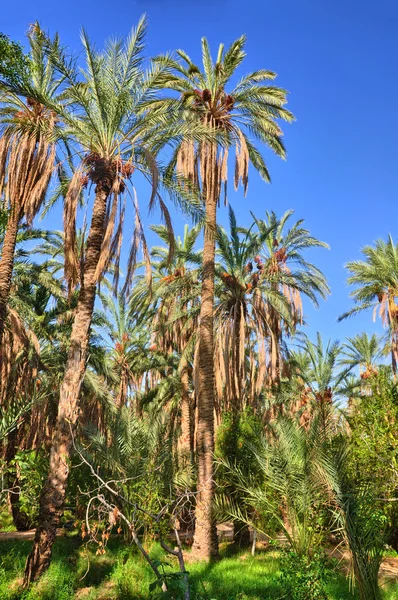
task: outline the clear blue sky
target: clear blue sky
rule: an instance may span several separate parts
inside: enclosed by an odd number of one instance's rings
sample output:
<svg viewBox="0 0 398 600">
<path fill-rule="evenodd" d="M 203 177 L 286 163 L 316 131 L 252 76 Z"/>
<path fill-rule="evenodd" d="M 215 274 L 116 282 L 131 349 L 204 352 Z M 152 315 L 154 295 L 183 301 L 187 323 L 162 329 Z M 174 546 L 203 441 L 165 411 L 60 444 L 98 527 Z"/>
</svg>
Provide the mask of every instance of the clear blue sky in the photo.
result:
<svg viewBox="0 0 398 600">
<path fill-rule="evenodd" d="M 397 239 L 398 153 L 397 146 L 398 124 L 397 98 L 398 94 L 398 2 L 394 0 L 287 0 L 283 2 L 276 0 L 133 0 L 122 2 L 91 0 L 60 2 L 45 0 L 9 2 L 2 0 L 0 30 L 22 41 L 29 24 L 38 19 L 46 30 L 60 32 L 63 43 L 76 51 L 79 47 L 79 29 L 82 24 L 100 47 L 105 38 L 114 35 L 125 36 L 144 11 L 149 17 L 148 56 L 181 47 L 199 61 L 201 36 L 207 36 L 215 52 L 219 42 L 229 43 L 243 33 L 248 34 L 247 57 L 241 73 L 259 68 L 273 69 L 278 73 L 277 83 L 290 91 L 289 108 L 296 114 L 297 122 L 284 128 L 289 160 L 283 162 L 265 152 L 274 183 L 267 185 L 251 172 L 248 196 L 230 191 L 229 198 L 241 224 L 250 223 L 249 209 L 259 216 L 268 208 L 279 214 L 292 207 L 298 219 L 303 217 L 312 233 L 330 244 L 331 251 L 318 250 L 311 257 L 327 276 L 333 293 L 318 311 L 307 310 L 310 336 L 319 329 L 325 337 L 341 338 L 362 330 L 375 331 L 370 315 L 359 316 L 338 325 L 335 318 L 351 305 L 346 284 L 345 262 L 359 257 L 362 246 L 390 233 Z M 61 228 L 58 213 L 54 211 L 52 227 Z M 220 222 L 225 223 L 226 213 L 224 208 L 220 212 Z M 182 221 L 177 219 L 176 230 L 182 228 Z"/>
</svg>

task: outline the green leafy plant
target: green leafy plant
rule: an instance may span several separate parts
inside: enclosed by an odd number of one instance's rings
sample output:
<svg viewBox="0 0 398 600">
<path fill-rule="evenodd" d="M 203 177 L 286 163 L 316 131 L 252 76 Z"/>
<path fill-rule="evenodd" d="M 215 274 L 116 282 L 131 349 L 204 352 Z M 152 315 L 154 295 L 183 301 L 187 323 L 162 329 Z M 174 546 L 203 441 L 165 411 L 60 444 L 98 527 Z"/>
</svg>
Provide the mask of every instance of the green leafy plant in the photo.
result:
<svg viewBox="0 0 398 600">
<path fill-rule="evenodd" d="M 28 451 L 24 450 L 17 453 L 15 457 L 10 463 L 8 468 L 11 470 L 17 470 L 19 477 L 19 482 L 21 489 L 19 497 L 19 507 L 20 511 L 27 515 L 30 527 L 34 524 L 38 515 L 40 491 L 44 482 L 48 467 L 48 458 L 42 450 L 36 451 L 32 450 Z"/>
<path fill-rule="evenodd" d="M 26 81 L 29 75 L 30 63 L 29 56 L 25 54 L 20 43 L 13 41 L 5 33 L 0 33 L 0 79 L 4 79 L 8 83 L 12 85 L 17 85 L 22 81 Z"/>
<path fill-rule="evenodd" d="M 187 572 L 171 572 L 166 568 L 171 566 L 166 561 L 157 560 L 152 561 L 160 572 L 160 577 L 158 578 L 149 585 L 149 591 L 153 593 L 153 597 L 164 600 L 181 600 L 187 597 L 189 582 L 188 584 Z"/>
<path fill-rule="evenodd" d="M 330 576 L 330 573 L 325 555 L 321 553 L 317 553 L 312 557 L 297 554 L 293 551 L 287 551 L 283 553 L 281 560 L 281 567 L 282 573 L 281 577 L 283 584 L 287 591 L 289 600 L 327 600 L 327 596 L 324 588 L 326 583 Z"/>
</svg>

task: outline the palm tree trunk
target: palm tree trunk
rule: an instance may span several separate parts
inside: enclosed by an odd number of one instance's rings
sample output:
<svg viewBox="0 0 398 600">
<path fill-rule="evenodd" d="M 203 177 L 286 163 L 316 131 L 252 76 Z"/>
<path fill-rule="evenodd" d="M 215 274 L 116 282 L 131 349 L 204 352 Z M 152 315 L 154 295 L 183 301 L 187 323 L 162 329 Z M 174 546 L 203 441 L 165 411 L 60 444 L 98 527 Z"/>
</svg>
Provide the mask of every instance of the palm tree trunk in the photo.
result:
<svg viewBox="0 0 398 600">
<path fill-rule="evenodd" d="M 50 455 L 49 475 L 41 493 L 39 517 L 33 547 L 26 564 L 24 582 L 27 585 L 41 576 L 50 564 L 53 543 L 63 510 L 69 472 L 69 465 L 73 441 L 73 434 L 78 415 L 80 389 L 84 378 L 92 317 L 96 293 L 96 284 L 94 276 L 99 259 L 105 228 L 106 207 L 109 189 L 97 184 L 96 193 L 90 230 L 87 242 L 83 281 L 79 295 L 75 317 L 72 329 L 71 340 L 63 381 L 61 386 L 57 420 L 55 427 Z"/>
<path fill-rule="evenodd" d="M 198 559 L 207 560 L 218 556 L 218 543 L 216 525 L 213 514 L 213 503 L 215 490 L 213 457 L 214 447 L 214 415 L 215 393 L 214 356 L 214 335 L 213 331 L 214 311 L 215 240 L 217 203 L 216 184 L 217 167 L 213 168 L 216 163 L 216 150 L 213 146 L 212 153 L 215 161 L 209 161 L 209 167 L 214 169 L 207 178 L 208 184 L 206 194 L 206 225 L 204 237 L 203 268 L 199 333 L 199 355 L 197 408 L 198 412 L 197 441 L 198 481 L 196 511 L 196 522 L 193 546 L 193 553 Z"/>
<path fill-rule="evenodd" d="M 239 462 L 239 451 L 238 442 L 240 427 L 240 420 L 243 407 L 243 375 L 242 362 L 246 358 L 241 356 L 241 330 L 240 323 L 242 316 L 240 313 L 244 308 L 240 306 L 234 321 L 234 373 L 231 375 L 234 382 L 234 392 L 232 402 L 232 437 L 233 443 L 232 454 L 232 458 Z M 233 539 L 238 548 L 247 548 L 250 544 L 250 533 L 248 525 L 239 519 L 234 519 L 233 524 Z M 231 493 L 239 500 L 239 494 L 234 486 L 232 486 Z"/>
<path fill-rule="evenodd" d="M 391 341 L 391 350 L 392 368 L 393 374 L 395 379 L 397 371 L 398 353 L 398 333 L 397 331 L 393 331 Z"/>
<path fill-rule="evenodd" d="M 7 314 L 7 309 L 10 293 L 16 243 L 18 229 L 20 217 L 20 212 L 19 207 L 15 207 L 10 213 L 5 233 L 0 262 L 0 349 L 2 342 Z M 0 361 L 1 359 L 1 351 L 0 353 Z"/>
<path fill-rule="evenodd" d="M 181 372 L 181 434 L 178 443 L 178 450 L 184 464 L 188 456 L 190 461 L 193 464 L 193 449 L 194 451 L 192 433 L 192 405 L 189 390 L 189 365 L 187 360 L 182 358 L 183 362 Z"/>
<path fill-rule="evenodd" d="M 279 346 L 280 338 L 280 327 L 279 316 L 274 308 L 270 306 L 270 326 L 272 329 L 272 335 L 270 336 L 271 358 L 271 384 L 274 385 L 278 383 L 280 379 L 280 344 Z"/>
</svg>

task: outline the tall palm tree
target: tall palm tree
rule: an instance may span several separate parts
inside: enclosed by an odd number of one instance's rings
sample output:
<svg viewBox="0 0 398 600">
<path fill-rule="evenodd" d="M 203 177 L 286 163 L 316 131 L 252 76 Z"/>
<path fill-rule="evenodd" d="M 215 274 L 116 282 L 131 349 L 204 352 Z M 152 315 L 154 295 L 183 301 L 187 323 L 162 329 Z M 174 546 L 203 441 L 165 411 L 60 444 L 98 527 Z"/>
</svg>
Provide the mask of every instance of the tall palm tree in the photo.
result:
<svg viewBox="0 0 398 600">
<path fill-rule="evenodd" d="M 398 350 L 398 247 L 389 234 L 387 242 L 381 239 L 377 240 L 373 246 L 366 246 L 361 250 L 365 260 L 350 261 L 346 266 L 347 270 L 351 273 L 347 280 L 349 284 L 356 287 L 350 294 L 356 304 L 353 308 L 339 317 L 339 321 L 360 312 L 372 309 L 374 320 L 378 311 L 384 327 L 388 328 L 390 337 L 392 366 L 394 374 L 397 372 Z"/>
<path fill-rule="evenodd" d="M 219 141 L 211 141 L 198 144 L 185 139 L 176 149 L 171 165 L 184 179 L 201 186 L 206 212 L 206 224 L 204 238 L 202 289 L 199 332 L 198 399 L 198 422 L 197 441 L 198 463 L 198 488 L 195 537 L 193 551 L 199 557 L 207 560 L 218 554 L 216 528 L 212 513 L 214 490 L 213 466 L 215 381 L 213 360 L 214 352 L 214 334 L 213 330 L 216 214 L 223 187 L 226 194 L 228 155 L 231 146 L 236 149 L 235 173 L 234 182 L 236 188 L 241 180 L 246 193 L 248 182 L 248 166 L 250 161 L 266 182 L 270 180 L 269 172 L 260 152 L 250 139 L 251 137 L 269 147 L 280 157 L 285 158 L 285 149 L 282 142 L 282 132 L 276 120 L 293 121 L 293 115 L 284 108 L 286 101 L 286 91 L 268 83 L 276 77 L 275 73 L 263 69 L 250 73 L 242 78 L 236 87 L 232 88 L 231 80 L 245 58 L 245 36 L 241 36 L 227 49 L 221 44 L 214 64 L 207 39 L 202 37 L 202 68 L 194 64 L 189 56 L 182 50 L 177 51 L 179 62 L 168 59 L 168 63 L 173 69 L 173 73 L 169 75 L 163 85 L 180 93 L 186 122 L 200 123 L 219 136 Z"/>
<path fill-rule="evenodd" d="M 330 291 L 323 273 L 314 265 L 307 260 L 304 254 L 306 250 L 316 247 L 328 248 L 327 244 L 319 240 L 310 234 L 309 230 L 304 227 L 302 218 L 290 226 L 289 220 L 293 214 L 293 210 L 288 210 L 279 219 L 274 212 L 267 212 L 265 219 L 261 220 L 253 216 L 261 236 L 267 231 L 272 231 L 273 235 L 265 236 L 263 245 L 256 260 L 260 272 L 258 278 L 266 278 L 274 289 L 280 291 L 286 298 L 290 308 L 290 317 L 289 324 L 283 321 L 273 307 L 269 305 L 268 316 L 271 332 L 270 341 L 271 367 L 270 378 L 273 383 L 279 382 L 281 367 L 281 345 L 284 331 L 290 334 L 294 332 L 298 324 L 303 324 L 303 297 L 310 299 L 314 306 L 318 307 L 318 297 L 325 298 Z"/>
<path fill-rule="evenodd" d="M 70 338 L 69 350 L 60 391 L 57 419 L 50 456 L 49 475 L 41 493 L 39 519 L 32 551 L 28 557 L 25 574 L 25 585 L 34 580 L 49 566 L 56 529 L 62 514 L 69 472 L 69 463 L 79 406 L 79 395 L 85 373 L 89 339 L 97 287 L 111 260 L 115 261 L 116 286 L 119 271 L 118 267 L 122 237 L 126 193 L 132 198 L 136 227 L 126 273 L 126 288 L 130 284 L 133 267 L 140 241 L 148 261 L 149 256 L 146 248 L 135 189 L 130 180 L 135 170 L 154 183 L 150 204 L 151 208 L 158 203 L 168 224 L 170 219 L 167 209 L 159 194 L 158 184 L 162 177 L 155 158 L 157 152 L 176 135 L 169 110 L 154 110 L 148 115 L 144 103 L 151 98 L 163 67 L 154 65 L 145 73 L 142 52 L 146 27 L 145 18 L 141 20 L 126 42 L 116 40 L 108 43 L 103 54 L 95 50 L 84 31 L 81 36 L 85 54 L 85 71 L 81 74 L 60 49 L 50 49 L 51 58 L 64 79 L 63 105 L 47 98 L 48 104 L 57 114 L 62 126 L 62 134 L 76 149 L 82 161 L 76 167 L 64 199 L 65 251 L 65 272 L 70 295 L 78 285 L 78 297 Z M 78 262 L 78 250 L 76 246 L 76 214 L 82 191 L 88 184 L 92 184 L 95 192 L 90 225 L 82 259 Z M 178 127 L 179 135 L 188 135 L 188 127 Z"/>
<path fill-rule="evenodd" d="M 46 426 L 42 427 L 48 416 L 48 412 L 43 409 L 43 395 L 37 384 L 45 367 L 42 354 L 43 316 L 50 301 L 54 301 L 62 295 L 62 288 L 46 271 L 45 267 L 28 259 L 27 244 L 38 239 L 51 239 L 51 232 L 20 227 L 17 234 L 13 269 L 5 328 L 3 334 L 1 351 L 2 357 L 0 372 L 1 385 L 0 394 L 0 404 L 4 412 L 14 412 L 14 408 L 20 404 L 31 405 L 25 414 L 21 415 L 16 425 L 5 439 L 4 446 L 0 443 L 0 451 L 4 457 L 7 470 L 9 505 L 16 530 L 28 528 L 29 522 L 25 513 L 21 512 L 19 501 L 20 491 L 18 469 L 10 466 L 17 452 L 34 445 L 36 439 L 44 440 Z M 7 221 L 0 224 L 0 244 L 7 229 Z"/>
<path fill-rule="evenodd" d="M 13 81 L 0 81 L 0 197 L 8 213 L 7 225 L 1 251 L 0 266 L 0 344 L 3 335 L 10 289 L 18 229 L 24 220 L 30 225 L 43 203 L 54 170 L 56 154 L 55 134 L 56 128 L 56 115 L 41 99 L 49 97 L 55 98 L 59 89 L 60 81 L 46 52 L 47 41 L 38 25 L 34 25 L 28 36 L 30 52 L 29 69 L 29 79 Z M 58 45 L 58 37 L 51 42 L 55 49 Z"/>
</svg>

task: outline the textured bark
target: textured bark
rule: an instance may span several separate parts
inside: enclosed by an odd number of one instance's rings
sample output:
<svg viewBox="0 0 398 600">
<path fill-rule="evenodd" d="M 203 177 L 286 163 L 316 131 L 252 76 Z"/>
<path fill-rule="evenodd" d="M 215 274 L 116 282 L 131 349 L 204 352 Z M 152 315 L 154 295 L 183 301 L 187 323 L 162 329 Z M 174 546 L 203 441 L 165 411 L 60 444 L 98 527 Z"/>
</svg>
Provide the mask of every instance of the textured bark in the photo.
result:
<svg viewBox="0 0 398 600">
<path fill-rule="evenodd" d="M 198 385 L 197 405 L 198 417 L 196 440 L 197 448 L 198 478 L 198 491 L 196 507 L 196 522 L 193 549 L 194 556 L 200 559 L 208 561 L 218 556 L 218 543 L 216 525 L 213 515 L 213 503 L 215 490 L 213 457 L 214 447 L 214 414 L 215 392 L 214 357 L 214 335 L 213 331 L 214 309 L 215 234 L 217 201 L 215 180 L 217 170 L 215 167 L 211 183 L 207 188 L 206 199 L 206 226 L 204 238 L 203 268 L 199 333 L 200 338 L 199 345 Z"/>
<path fill-rule="evenodd" d="M 73 440 L 73 433 L 78 416 L 80 388 L 85 375 L 88 343 L 96 293 L 96 284 L 94 276 L 99 259 L 105 228 L 106 205 L 109 189 L 105 189 L 98 184 L 97 186 L 90 230 L 87 242 L 83 281 L 80 291 L 72 330 L 70 347 L 60 394 L 57 419 L 50 456 L 49 475 L 41 493 L 39 518 L 32 550 L 27 560 L 24 580 L 25 586 L 40 577 L 50 564 L 52 549 L 60 519 L 62 515 L 68 480 L 70 458 Z"/>
<path fill-rule="evenodd" d="M 192 424 L 193 416 L 192 404 L 189 389 L 189 366 L 187 361 L 185 360 L 182 366 L 181 373 L 181 434 L 178 443 L 178 450 L 183 462 L 188 458 L 193 465 L 194 444 L 193 435 L 193 428 Z"/>
<path fill-rule="evenodd" d="M 270 338 L 269 343 L 270 343 L 271 365 L 271 383 L 275 384 L 279 383 L 280 377 L 280 340 L 281 336 L 280 327 L 280 321 L 279 316 L 276 310 L 272 307 L 269 308 L 270 313 L 269 318 L 270 326 L 273 334 Z M 275 291 L 277 291 L 277 287 L 274 287 Z"/>
<path fill-rule="evenodd" d="M 242 372 L 242 362 L 245 358 L 241 356 L 241 339 L 240 323 L 242 307 L 240 305 L 234 323 L 234 355 L 232 379 L 233 383 L 233 395 L 231 404 L 232 414 L 232 430 L 233 438 L 232 458 L 238 460 L 239 453 L 238 440 L 240 428 L 240 418 L 243 407 L 243 387 L 244 383 L 243 379 L 244 375 Z M 250 544 L 250 532 L 247 524 L 239 520 L 233 520 L 233 536 L 234 542 L 238 548 L 247 548 Z M 230 491 L 231 494 L 238 499 L 239 495 L 235 486 L 231 486 Z"/>
<path fill-rule="evenodd" d="M 1 347 L 7 313 L 7 309 L 10 293 L 15 251 L 16 241 L 20 216 L 20 211 L 18 207 L 15 207 L 13 211 L 10 213 L 5 233 L 0 262 L 0 347 Z"/>
</svg>

